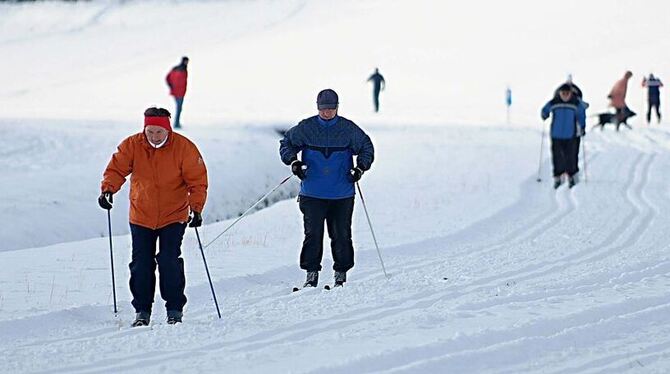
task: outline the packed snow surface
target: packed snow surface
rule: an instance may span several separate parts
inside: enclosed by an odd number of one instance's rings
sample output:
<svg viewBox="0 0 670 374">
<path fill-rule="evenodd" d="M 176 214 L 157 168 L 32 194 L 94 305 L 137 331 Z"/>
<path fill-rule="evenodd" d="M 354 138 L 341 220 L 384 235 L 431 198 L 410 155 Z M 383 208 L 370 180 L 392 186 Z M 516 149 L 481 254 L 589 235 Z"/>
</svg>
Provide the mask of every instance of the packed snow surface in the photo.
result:
<svg viewBox="0 0 670 374">
<path fill-rule="evenodd" d="M 667 123 L 645 125 L 641 77 L 652 72 L 669 82 L 667 25 L 670 3 L 659 1 L 565 1 L 560 4 L 526 0 L 512 2 L 395 0 L 149 1 L 0 4 L 0 135 L 0 239 L 0 365 L 2 372 L 92 373 L 96 372 L 357 373 L 665 373 L 670 371 L 670 241 L 666 231 L 670 220 L 670 131 Z M 358 123 L 373 138 L 377 160 L 360 184 L 389 277 L 385 278 L 359 194 L 356 198 L 353 227 L 357 261 L 344 288 L 325 291 L 322 286 L 333 282 L 327 239 L 320 287 L 293 293 L 291 288 L 305 281 L 298 264 L 303 219 L 294 200 L 299 182 L 293 178 L 257 210 L 204 250 L 223 318 L 218 319 L 194 230 L 188 229 L 183 242 L 188 300 L 182 325 L 168 326 L 158 292 L 150 327 L 129 328 L 134 316 L 127 284 L 129 256 L 127 186 L 117 195 L 112 213 L 114 266 L 119 313 L 114 315 L 106 214 L 96 203 L 102 171 L 119 141 L 141 129 L 141 113 L 150 104 L 174 108 L 162 79 L 183 54 L 191 58 L 182 132 L 199 146 L 209 170 L 210 188 L 201 235 L 204 244 L 210 243 L 234 218 L 290 174 L 277 155 L 279 131 L 314 113 L 316 92 L 329 86 L 340 93 L 340 114 Z M 570 73 L 591 105 L 589 116 L 606 109 L 606 93 L 628 68 L 635 74 L 629 85 L 629 105 L 641 115 L 632 122 L 634 129 L 588 131 L 580 157 L 580 182 L 575 188 L 552 190 L 549 145 L 538 110 Z M 387 80 L 379 115 L 373 112 L 367 78 L 377 66 Z M 509 84 L 514 94 L 510 124 L 505 121 L 504 90 Z"/>
</svg>

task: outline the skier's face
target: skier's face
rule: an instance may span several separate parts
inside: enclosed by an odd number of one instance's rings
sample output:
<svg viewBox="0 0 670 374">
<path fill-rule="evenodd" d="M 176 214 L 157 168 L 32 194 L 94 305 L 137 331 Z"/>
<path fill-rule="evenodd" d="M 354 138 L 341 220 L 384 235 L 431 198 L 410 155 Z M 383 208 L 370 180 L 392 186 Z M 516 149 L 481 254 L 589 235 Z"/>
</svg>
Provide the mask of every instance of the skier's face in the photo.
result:
<svg viewBox="0 0 670 374">
<path fill-rule="evenodd" d="M 150 125 L 145 127 L 145 131 L 144 131 L 148 141 L 154 145 L 158 145 L 165 141 L 168 135 L 168 131 L 164 128 L 159 126 Z"/>
<path fill-rule="evenodd" d="M 319 109 L 319 115 L 322 119 L 327 120 L 333 119 L 336 115 L 337 113 L 337 109 Z"/>
<path fill-rule="evenodd" d="M 567 91 L 561 90 L 563 91 L 559 91 L 559 93 L 561 100 L 565 102 L 569 101 L 572 95 L 572 93 L 571 91 Z"/>
</svg>

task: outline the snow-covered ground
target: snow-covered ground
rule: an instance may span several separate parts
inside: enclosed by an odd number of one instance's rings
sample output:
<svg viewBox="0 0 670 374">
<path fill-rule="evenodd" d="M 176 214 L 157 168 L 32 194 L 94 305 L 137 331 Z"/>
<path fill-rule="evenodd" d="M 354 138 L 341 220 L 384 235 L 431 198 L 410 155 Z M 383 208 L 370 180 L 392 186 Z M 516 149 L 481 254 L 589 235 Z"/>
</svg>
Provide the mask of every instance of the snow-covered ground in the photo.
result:
<svg viewBox="0 0 670 374">
<path fill-rule="evenodd" d="M 636 73 L 629 88 L 630 107 L 642 114 L 641 75 L 651 71 L 670 81 L 664 19 L 670 5 L 661 1 L 582 2 L 571 0 L 558 4 L 527 0 L 502 3 L 406 0 L 276 1 L 157 1 L 15 4 L 0 4 L 0 103 L 0 218 L 0 366 L 3 372 L 250 372 L 351 373 L 380 372 L 605 373 L 670 371 L 670 238 L 666 235 L 670 214 L 670 190 L 664 180 L 670 171 L 670 133 L 666 123 L 648 128 L 638 116 L 634 131 L 594 131 L 587 134 L 582 180 L 573 190 L 550 188 L 550 162 L 545 139 L 540 183 L 536 182 L 541 132 L 538 109 L 568 73 L 572 73 L 592 105 L 590 115 L 605 108 L 605 93 L 627 68 Z M 194 232 L 189 229 L 184 240 L 188 301 L 183 324 L 168 327 L 158 295 L 151 327 L 130 329 L 133 314 L 128 287 L 127 191 L 120 194 L 114 209 L 114 249 L 119 315 L 113 313 L 106 216 L 95 202 L 102 170 L 119 140 L 141 128 L 141 112 L 151 104 L 173 107 L 162 80 L 166 72 L 184 54 L 191 56 L 189 91 L 184 113 L 185 135 L 197 142 L 209 167 L 210 193 L 201 234 L 206 244 L 233 221 L 220 221 L 235 216 L 289 174 L 277 156 L 279 134 L 274 132 L 314 113 L 314 97 L 320 88 L 333 87 L 341 94 L 341 114 L 359 123 L 374 139 L 378 159 L 361 183 L 390 280 L 384 277 L 359 197 L 354 216 L 355 266 L 344 289 L 289 292 L 305 278 L 297 263 L 301 239 L 301 216 L 294 199 L 281 201 L 250 216 L 205 250 L 223 316 L 218 321 Z M 388 81 L 379 116 L 372 113 L 366 78 L 377 65 Z M 513 124 L 505 124 L 504 89 L 508 83 L 514 91 Z M 272 200 L 291 197 L 298 183 L 293 179 Z M 325 256 L 322 284 L 330 281 L 330 255 Z"/>
</svg>

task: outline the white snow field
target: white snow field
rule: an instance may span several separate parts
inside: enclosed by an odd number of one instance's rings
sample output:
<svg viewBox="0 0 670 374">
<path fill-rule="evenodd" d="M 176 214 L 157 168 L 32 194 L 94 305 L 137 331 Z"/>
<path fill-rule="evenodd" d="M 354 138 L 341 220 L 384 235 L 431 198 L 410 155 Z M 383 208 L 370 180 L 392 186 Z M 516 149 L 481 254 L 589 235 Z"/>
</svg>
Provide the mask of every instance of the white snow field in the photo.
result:
<svg viewBox="0 0 670 374">
<path fill-rule="evenodd" d="M 639 85 L 642 76 L 651 72 L 670 82 L 667 24 L 670 3 L 662 1 L 512 1 L 508 2 L 392 0 L 109 1 L 69 3 L 0 4 L 0 291 L 0 371 L 4 373 L 122 373 L 670 373 L 670 189 L 670 130 L 667 121 L 649 126 L 644 123 L 644 92 Z M 118 142 L 141 129 L 142 111 L 151 104 L 174 108 L 162 79 L 183 54 L 191 58 L 182 132 L 200 147 L 209 169 L 210 189 L 201 236 L 206 245 L 243 211 L 290 173 L 279 161 L 277 132 L 316 112 L 314 103 L 317 91 L 330 86 L 340 93 L 340 114 L 357 122 L 373 138 L 377 161 L 360 181 L 389 278 L 385 278 L 359 196 L 354 214 L 355 265 L 344 288 L 327 291 L 320 288 L 291 293 L 291 288 L 305 281 L 297 262 L 302 239 L 302 218 L 294 198 L 298 184 L 294 178 L 271 197 L 271 205 L 248 216 L 205 250 L 223 319 L 218 319 L 194 231 L 189 228 L 183 243 L 188 299 L 183 324 L 168 326 L 158 292 L 150 327 L 129 328 L 134 316 L 128 287 L 130 247 L 127 223 L 127 188 L 117 195 L 113 214 L 115 275 L 119 312 L 114 315 L 106 213 L 96 205 L 101 173 Z M 638 114 L 631 129 L 587 132 L 579 185 L 552 190 L 548 139 L 544 139 L 538 110 L 570 72 L 590 103 L 589 116 L 606 109 L 606 93 L 627 68 L 635 74 L 629 86 L 629 104 Z M 379 115 L 372 112 L 368 77 L 377 65 L 388 80 Z M 331 282 L 331 259 L 327 240 L 320 286 Z M 505 123 L 504 89 L 513 88 L 512 123 Z M 536 182 L 540 154 L 542 183 Z"/>
</svg>

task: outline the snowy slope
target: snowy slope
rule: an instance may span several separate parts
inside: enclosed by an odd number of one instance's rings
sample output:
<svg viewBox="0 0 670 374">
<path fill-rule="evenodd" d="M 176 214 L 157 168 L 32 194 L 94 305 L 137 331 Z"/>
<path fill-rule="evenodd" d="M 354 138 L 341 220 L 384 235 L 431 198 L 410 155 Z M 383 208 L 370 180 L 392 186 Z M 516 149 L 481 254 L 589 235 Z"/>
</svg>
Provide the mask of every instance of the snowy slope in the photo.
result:
<svg viewBox="0 0 670 374">
<path fill-rule="evenodd" d="M 670 372 L 670 262 L 667 223 L 670 217 L 670 193 L 665 182 L 670 166 L 670 132 L 664 125 L 648 128 L 638 119 L 634 131 L 592 131 L 585 137 L 587 174 L 574 189 L 550 189 L 550 162 L 545 139 L 540 183 L 535 182 L 541 138 L 538 109 L 567 74 L 572 72 L 595 112 L 605 108 L 605 93 L 626 68 L 636 74 L 629 88 L 632 108 L 642 113 L 639 77 L 651 71 L 668 80 L 664 16 L 670 9 L 666 2 L 564 2 L 558 7 L 527 0 L 506 3 L 396 0 L 336 1 L 109 1 L 0 5 L 1 86 L 0 91 L 0 214 L 4 223 L 0 233 L 0 366 L 3 372 L 98 372 L 365 373 L 370 372 L 603 373 Z M 105 214 L 95 203 L 101 171 L 119 140 L 140 129 L 141 110 L 152 104 L 173 108 L 162 78 L 183 53 L 192 58 L 184 134 L 198 143 L 210 170 L 210 194 L 205 214 L 208 224 L 199 231 L 207 244 L 232 221 L 214 222 L 238 214 L 289 173 L 277 158 L 277 129 L 314 114 L 313 99 L 319 88 L 333 87 L 341 94 L 341 114 L 361 124 L 374 139 L 378 161 L 361 182 L 390 279 L 384 278 L 359 197 L 354 216 L 355 266 L 344 289 L 289 292 L 305 278 L 297 263 L 301 239 L 301 216 L 293 199 L 281 201 L 250 216 L 205 250 L 224 318 L 218 321 L 193 230 L 184 239 L 188 302 L 183 325 L 167 326 L 159 294 L 150 328 L 129 329 L 133 314 L 127 285 L 130 239 L 127 235 L 127 190 L 120 195 L 114 210 L 114 249 L 119 315 L 113 313 Z M 371 113 L 367 77 L 377 65 L 389 81 L 379 116 Z M 513 125 L 504 125 L 503 93 L 507 83 L 514 89 Z M 326 254 L 321 284 L 330 282 L 332 262 Z M 272 198 L 283 199 L 295 192 L 296 180 Z"/>
</svg>

